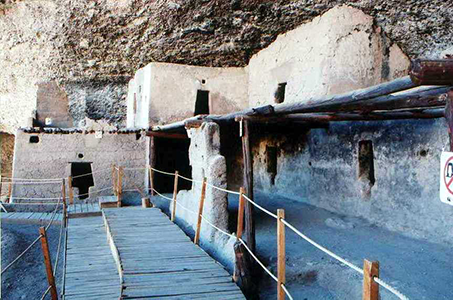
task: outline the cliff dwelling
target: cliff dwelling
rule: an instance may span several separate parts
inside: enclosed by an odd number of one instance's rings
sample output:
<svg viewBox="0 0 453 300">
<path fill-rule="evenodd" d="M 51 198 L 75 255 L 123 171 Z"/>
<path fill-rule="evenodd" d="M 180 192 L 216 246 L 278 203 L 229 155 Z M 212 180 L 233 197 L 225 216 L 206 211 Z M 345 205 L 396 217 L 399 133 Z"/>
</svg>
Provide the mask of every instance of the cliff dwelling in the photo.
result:
<svg viewBox="0 0 453 300">
<path fill-rule="evenodd" d="M 2 232 L 2 299 L 262 299 L 364 299 L 449 299 L 453 298 L 451 263 L 453 204 L 453 53 L 450 4 L 439 1 L 414 3 L 326 1 L 158 1 L 151 3 L 140 1 L 0 1 L 0 121 L 0 212 Z"/>
</svg>

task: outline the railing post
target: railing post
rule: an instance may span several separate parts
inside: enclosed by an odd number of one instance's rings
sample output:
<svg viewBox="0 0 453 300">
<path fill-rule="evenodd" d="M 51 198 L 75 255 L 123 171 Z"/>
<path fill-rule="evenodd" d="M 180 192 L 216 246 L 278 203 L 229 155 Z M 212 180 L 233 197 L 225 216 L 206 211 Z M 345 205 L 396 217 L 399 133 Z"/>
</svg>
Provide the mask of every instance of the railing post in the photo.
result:
<svg viewBox="0 0 453 300">
<path fill-rule="evenodd" d="M 117 189 L 117 206 L 120 207 L 122 206 L 122 181 L 123 171 L 123 167 L 118 167 L 117 178 L 118 176 Z"/>
<path fill-rule="evenodd" d="M 116 166 L 114 163 L 112 166 L 112 185 L 113 193 L 116 197 L 117 193 L 117 187 L 116 170 Z"/>
<path fill-rule="evenodd" d="M 363 269 L 364 273 L 363 284 L 363 300 L 378 300 L 379 298 L 379 287 L 378 283 L 375 282 L 373 278 L 375 277 L 379 277 L 379 262 L 375 261 L 376 262 L 371 262 L 367 260 L 364 260 L 364 265 Z"/>
<path fill-rule="evenodd" d="M 42 249 L 46 271 L 49 287 L 50 285 L 50 291 L 52 300 L 57 300 L 58 298 L 57 292 L 55 284 L 55 279 L 53 274 L 52 265 L 49 249 L 47 237 L 45 228 L 40 226 L 39 231 L 41 235 L 41 241 Z"/>
<path fill-rule="evenodd" d="M 242 186 L 240 189 L 239 202 L 238 213 L 237 232 L 237 239 L 241 239 L 242 237 L 244 222 L 244 212 L 245 206 L 243 194 L 244 194 L 244 189 Z"/>
<path fill-rule="evenodd" d="M 284 209 L 278 209 L 277 212 L 278 219 L 277 220 L 277 229 L 278 255 L 277 259 L 278 265 L 278 283 L 277 292 L 278 300 L 285 300 L 285 292 L 282 287 L 286 282 L 286 261 L 285 238 L 285 226 L 282 221 L 285 217 Z"/>
<path fill-rule="evenodd" d="M 146 197 L 145 197 L 143 198 L 142 199 L 142 207 L 144 208 L 148 208 L 152 207 L 151 204 L 150 199 Z"/>
<path fill-rule="evenodd" d="M 73 186 L 73 184 L 72 186 L 73 182 L 72 176 L 69 176 L 68 179 L 68 187 L 69 199 L 69 203 L 70 205 L 74 204 Z"/>
<path fill-rule="evenodd" d="M 154 188 L 154 175 L 153 171 L 154 172 L 151 166 L 151 165 L 148 166 L 149 170 L 149 181 L 150 191 L 150 195 L 154 196 L 155 195 Z"/>
<path fill-rule="evenodd" d="M 13 179 L 11 179 L 9 183 L 8 190 L 8 192 L 7 203 L 11 203 L 12 201 L 12 191 L 13 183 Z"/>
<path fill-rule="evenodd" d="M 195 236 L 194 241 L 194 243 L 198 245 L 199 243 L 201 228 L 202 216 L 204 203 L 206 191 L 206 178 L 204 178 L 202 183 L 202 187 L 200 200 L 199 207 L 198 216 L 197 227 Z"/>
<path fill-rule="evenodd" d="M 62 185 L 61 190 L 62 194 L 63 208 L 63 221 L 65 225 L 66 223 L 67 211 L 66 194 L 65 183 L 65 179 L 62 179 Z"/>
<path fill-rule="evenodd" d="M 177 192 L 178 188 L 178 182 L 179 172 L 177 171 L 175 171 L 174 192 L 173 195 L 173 206 L 171 216 L 171 221 L 175 222 L 176 210 Z"/>
</svg>

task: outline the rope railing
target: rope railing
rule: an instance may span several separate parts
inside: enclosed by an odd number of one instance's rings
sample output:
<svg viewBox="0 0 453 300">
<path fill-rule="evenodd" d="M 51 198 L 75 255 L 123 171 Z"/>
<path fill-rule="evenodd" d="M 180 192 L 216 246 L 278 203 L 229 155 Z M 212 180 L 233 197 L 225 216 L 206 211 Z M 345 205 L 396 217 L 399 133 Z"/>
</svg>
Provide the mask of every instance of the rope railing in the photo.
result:
<svg viewBox="0 0 453 300">
<path fill-rule="evenodd" d="M 352 269 L 362 275 L 364 275 L 364 271 L 360 268 L 343 258 L 317 243 L 305 235 L 284 219 L 279 219 L 282 223 L 303 239 L 312 245 L 344 265 Z M 372 280 L 402 300 L 407 300 L 410 299 L 395 288 L 391 286 L 381 279 L 374 276 Z M 241 243 L 254 259 L 273 279 L 278 281 L 277 277 L 268 270 L 259 260 L 242 239 L 238 239 Z M 279 220 L 278 216 L 255 202 L 245 195 L 242 195 L 248 202 L 265 213 L 277 220 Z M 163 171 L 150 167 L 150 169 L 156 172 L 177 177 L 197 183 L 202 183 L 202 181 L 193 179 L 180 175 L 177 173 L 172 173 Z M 165 199 L 173 202 L 180 207 L 198 216 L 199 214 L 185 207 L 175 200 L 159 193 L 156 189 L 152 188 L 152 189 L 156 194 Z M 242 193 L 218 187 L 210 183 L 206 183 L 207 186 L 231 194 L 239 195 Z M 201 215 L 201 219 L 217 230 L 230 237 L 234 237 L 234 235 L 227 233 L 213 224 L 203 216 Z M 293 299 L 289 292 L 283 283 L 281 286 L 287 296 L 291 299 Z"/>
<path fill-rule="evenodd" d="M 10 263 L 1 271 L 1 275 L 2 274 L 5 272 L 15 264 L 21 258 L 41 239 L 42 235 L 39 235 L 23 252 L 19 255 Z"/>
<path fill-rule="evenodd" d="M 63 198 L 61 197 L 40 197 L 42 198 L 36 197 L 13 197 L 14 200 L 58 200 Z M 77 197 L 85 196 L 87 195 L 99 193 L 106 190 L 110 190 L 112 189 L 112 185 L 108 187 L 96 190 L 91 191 L 87 193 L 82 194 L 78 194 Z M 69 200 L 71 196 L 67 196 L 66 195 L 65 200 Z"/>
</svg>

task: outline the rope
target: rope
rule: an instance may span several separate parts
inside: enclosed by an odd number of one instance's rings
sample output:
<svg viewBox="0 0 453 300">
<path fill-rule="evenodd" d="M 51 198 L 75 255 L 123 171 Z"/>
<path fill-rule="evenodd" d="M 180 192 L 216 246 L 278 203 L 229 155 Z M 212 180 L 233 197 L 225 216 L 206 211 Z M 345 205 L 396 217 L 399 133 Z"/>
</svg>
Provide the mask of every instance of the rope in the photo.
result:
<svg viewBox="0 0 453 300">
<path fill-rule="evenodd" d="M 278 282 L 278 278 L 264 266 L 264 265 L 255 255 L 249 248 L 244 241 L 240 238 L 237 239 L 244 245 L 244 246 L 250 254 L 257 262 L 268 274 L 269 276 L 277 282 Z"/>
<path fill-rule="evenodd" d="M 63 198 L 61 197 L 56 197 L 42 198 L 24 197 L 13 197 L 14 200 L 58 200 Z M 82 194 L 77 195 L 76 197 L 78 197 L 92 194 L 99 193 L 99 192 L 112 189 L 112 186 L 97 190 Z M 66 195 L 65 200 L 69 200 L 70 198 L 71 197 L 67 196 Z"/>
<path fill-rule="evenodd" d="M 60 198 L 58 202 L 59 203 L 57 203 L 53 212 L 49 223 L 46 227 L 45 229 L 47 232 L 47 230 L 52 224 L 56 215 L 57 210 L 58 210 L 61 200 Z"/>
<path fill-rule="evenodd" d="M 4 210 L 5 213 L 9 213 L 8 212 L 2 203 L 0 201 L 0 208 Z"/>
<path fill-rule="evenodd" d="M 290 300 L 294 300 L 292 296 L 289 292 L 284 284 L 281 284 L 281 286 L 285 293 L 290 299 Z"/>
<path fill-rule="evenodd" d="M 30 244 L 20 255 L 4 268 L 1 272 L 1 274 L 2 274 L 10 268 L 16 262 L 27 252 L 41 239 L 42 235 L 38 235 L 40 236 Z"/>
<path fill-rule="evenodd" d="M 409 300 L 409 298 L 408 297 L 404 295 L 395 288 L 387 284 L 387 283 L 380 279 L 376 277 L 373 277 L 373 280 L 381 286 L 386 289 L 390 292 L 392 293 L 400 299 L 403 300 Z"/>
<path fill-rule="evenodd" d="M 207 186 L 209 186 L 215 189 L 225 192 L 232 194 L 240 195 L 240 192 L 237 192 L 226 189 L 221 188 L 216 186 L 209 183 L 207 183 Z"/>
<path fill-rule="evenodd" d="M 60 231 L 59 240 L 58 244 L 58 248 L 56 258 L 56 260 L 53 273 L 54 277 L 56 276 L 57 268 L 58 268 L 59 258 L 61 246 L 62 237 L 64 225 L 64 221 L 61 222 Z"/>
<path fill-rule="evenodd" d="M 305 240 L 320 250 L 339 261 L 345 265 L 351 268 L 359 273 L 363 275 L 364 274 L 362 269 L 358 267 L 339 256 L 327 249 L 312 240 L 298 230 L 285 220 L 281 218 L 281 222 L 287 226 L 298 235 Z"/>
<path fill-rule="evenodd" d="M 243 193 L 243 196 L 248 202 L 252 204 L 256 207 L 258 208 L 272 217 L 276 219 L 278 219 L 278 216 L 277 215 L 273 213 L 268 210 L 267 210 L 253 201 L 245 195 Z"/>
<path fill-rule="evenodd" d="M 33 179 L 29 178 L 18 178 L 6 177 L 2 177 L 2 179 L 6 179 L 14 182 L 13 183 L 13 184 L 17 184 L 13 181 L 19 181 L 32 182 L 36 182 L 38 183 L 44 181 L 44 182 L 48 181 L 48 183 L 61 183 L 61 180 L 66 178 L 40 178 Z M 107 171 L 111 171 L 110 167 L 109 169 L 104 169 L 96 171 L 75 176 L 72 176 L 73 179 L 82 177 Z"/>
<path fill-rule="evenodd" d="M 153 191 L 161 197 L 167 200 L 172 201 L 173 201 L 173 199 L 163 195 L 164 194 L 159 193 L 158 191 L 153 188 L 152 189 Z"/>
<path fill-rule="evenodd" d="M 151 167 L 152 170 L 158 173 L 164 174 L 167 175 L 174 176 L 177 174 L 168 172 L 161 171 L 157 169 Z M 180 176 L 179 174 L 178 176 Z"/>
<path fill-rule="evenodd" d="M 188 181 L 194 182 L 197 183 L 203 183 L 203 181 L 197 180 L 192 179 L 181 175 L 179 173 L 178 176 L 179 177 Z"/>
<path fill-rule="evenodd" d="M 44 299 L 49 292 L 51 288 L 51 286 L 49 286 L 42 296 L 41 299 L 42 300 Z"/>
</svg>

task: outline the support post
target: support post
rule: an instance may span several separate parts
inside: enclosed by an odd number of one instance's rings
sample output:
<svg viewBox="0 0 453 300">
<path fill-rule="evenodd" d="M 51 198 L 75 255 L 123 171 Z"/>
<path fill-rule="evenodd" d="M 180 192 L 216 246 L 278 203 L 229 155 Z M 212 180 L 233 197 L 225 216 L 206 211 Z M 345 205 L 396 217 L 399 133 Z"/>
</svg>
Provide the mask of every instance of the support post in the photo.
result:
<svg viewBox="0 0 453 300">
<path fill-rule="evenodd" d="M 241 242 L 242 241 L 237 240 L 234 245 L 235 259 L 235 268 L 233 278 L 244 294 L 247 299 L 257 299 L 258 291 L 258 287 L 255 283 L 253 275 L 253 266 L 254 262 L 250 254 L 245 247 Z"/>
<path fill-rule="evenodd" d="M 149 198 L 142 198 L 142 207 L 144 208 L 148 208 L 152 207 L 151 203 Z"/>
<path fill-rule="evenodd" d="M 241 239 L 242 237 L 244 221 L 244 207 L 245 205 L 244 200 L 245 200 L 243 196 L 244 192 L 244 188 L 242 186 L 240 189 L 239 201 L 238 214 L 237 231 L 236 236 L 237 234 L 237 239 Z"/>
<path fill-rule="evenodd" d="M 363 272 L 364 270 L 363 287 L 363 300 L 378 300 L 379 298 L 379 285 L 372 279 L 375 277 L 379 277 L 379 262 L 371 262 L 367 260 L 364 260 L 364 265 Z"/>
<path fill-rule="evenodd" d="M 65 185 L 65 179 L 62 179 L 62 192 L 63 216 L 63 220 L 64 224 L 66 224 L 67 212 L 66 192 Z"/>
<path fill-rule="evenodd" d="M 52 263 L 51 260 L 48 243 L 45 227 L 41 227 L 40 226 L 39 231 L 41 235 L 41 241 L 42 249 L 47 277 L 49 286 L 50 286 L 51 299 L 53 300 L 57 300 L 58 296 L 55 283 L 55 279 L 53 275 Z"/>
<path fill-rule="evenodd" d="M 68 179 L 68 185 L 69 201 L 70 205 L 74 204 L 73 186 L 73 184 L 72 186 L 73 182 L 72 176 L 69 176 Z"/>
<path fill-rule="evenodd" d="M 117 193 L 117 181 L 116 174 L 117 174 L 116 170 L 116 166 L 114 163 L 112 166 L 112 183 L 113 193 L 116 197 Z"/>
<path fill-rule="evenodd" d="M 174 192 L 173 193 L 173 206 L 171 216 L 171 221 L 173 222 L 175 221 L 176 209 L 177 194 L 178 190 L 178 182 L 179 172 L 177 171 L 175 171 Z"/>
<path fill-rule="evenodd" d="M 122 205 L 122 181 L 123 171 L 123 167 L 118 167 L 117 172 L 117 207 L 121 207 Z"/>
<path fill-rule="evenodd" d="M 446 105 L 445 110 L 445 117 L 447 122 L 449 137 L 449 151 L 453 151 L 453 89 L 448 92 L 448 96 Z"/>
<path fill-rule="evenodd" d="M 253 163 L 250 146 L 250 137 L 249 124 L 248 120 L 240 119 L 242 138 L 242 145 L 244 164 L 244 183 L 245 191 L 249 198 L 253 201 Z M 252 204 L 248 201 L 246 201 L 245 206 L 245 238 L 248 246 L 254 254 L 255 252 L 256 246 L 255 239 L 255 234 L 254 209 Z"/>
<path fill-rule="evenodd" d="M 202 219 L 203 209 L 206 191 L 206 178 L 204 178 L 202 184 L 201 195 L 199 205 L 198 217 L 197 226 L 196 232 L 194 240 L 194 243 L 198 245 L 199 243 L 201 229 L 201 225 Z"/>
<path fill-rule="evenodd" d="M 282 287 L 286 282 L 286 252 L 285 247 L 286 249 L 285 240 L 285 226 L 282 221 L 285 217 L 284 209 L 278 209 L 277 212 L 278 219 L 277 220 L 277 229 L 278 255 L 277 259 L 278 265 L 278 283 L 277 292 L 278 300 L 285 300 L 285 292 Z"/>
<path fill-rule="evenodd" d="M 12 201 L 12 191 L 13 183 L 13 179 L 11 179 L 10 183 L 9 181 L 8 192 L 7 203 L 11 203 Z"/>
<path fill-rule="evenodd" d="M 154 187 L 154 173 L 152 169 L 153 168 L 155 168 L 156 162 L 156 143 L 155 138 L 154 136 L 150 136 L 150 147 L 149 152 L 150 150 L 149 157 L 149 168 L 151 195 L 155 196 Z"/>
</svg>

